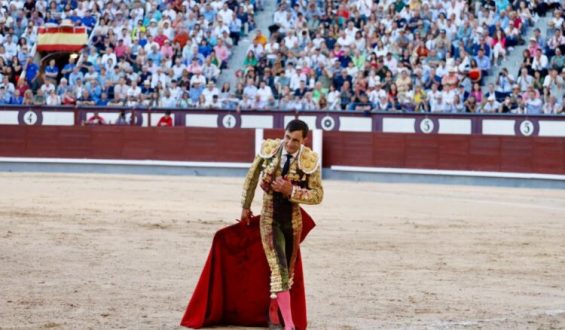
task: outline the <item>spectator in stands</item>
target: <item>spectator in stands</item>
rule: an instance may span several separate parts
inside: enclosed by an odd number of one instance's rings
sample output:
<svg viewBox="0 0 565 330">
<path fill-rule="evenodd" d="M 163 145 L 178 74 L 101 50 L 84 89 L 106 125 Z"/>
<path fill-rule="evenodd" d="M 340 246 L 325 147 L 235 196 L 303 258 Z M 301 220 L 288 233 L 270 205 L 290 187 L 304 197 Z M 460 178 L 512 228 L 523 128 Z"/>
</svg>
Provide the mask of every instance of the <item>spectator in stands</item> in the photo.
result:
<svg viewBox="0 0 565 330">
<path fill-rule="evenodd" d="M 486 113 L 495 113 L 499 112 L 500 106 L 500 102 L 499 104 L 497 100 L 494 94 L 489 96 L 488 95 L 487 102 L 483 104 L 481 111 L 481 112 Z"/>
<path fill-rule="evenodd" d="M 477 113 L 479 109 L 479 105 L 475 99 L 473 95 L 472 95 L 464 102 L 465 106 L 465 111 L 468 113 Z"/>
<path fill-rule="evenodd" d="M 61 105 L 61 99 L 59 95 L 57 94 L 55 89 L 51 89 L 53 90 L 50 90 L 47 97 L 46 96 L 45 104 L 49 106 L 56 106 Z"/>
<path fill-rule="evenodd" d="M 56 81 L 58 77 L 59 73 L 59 70 L 57 66 L 56 67 L 56 63 L 55 59 L 51 59 L 49 62 L 49 64 L 44 70 L 45 78 L 51 79 L 52 81 Z"/>
<path fill-rule="evenodd" d="M 541 114 L 543 109 L 543 104 L 542 100 L 533 88 L 528 91 L 527 100 L 526 98 L 523 102 L 523 106 L 526 114 Z"/>
<path fill-rule="evenodd" d="M 178 99 L 176 105 L 178 108 L 182 108 L 185 109 L 190 108 L 197 104 L 200 97 L 200 93 L 197 97 L 193 96 L 193 93 L 191 93 L 191 97 L 189 99 L 189 93 L 186 91 L 184 91 L 180 99 Z M 197 86 L 195 86 L 191 91 L 197 88 Z"/>
<path fill-rule="evenodd" d="M 509 96 L 512 91 L 512 87 L 515 82 L 514 76 L 510 75 L 507 69 L 503 68 L 499 74 L 497 78 L 495 90 L 495 94 L 497 102 L 501 102 Z"/>
<path fill-rule="evenodd" d="M 556 48 L 555 50 L 555 54 L 551 59 L 549 67 L 558 70 L 558 72 L 562 72 L 561 71 L 565 66 L 565 55 L 564 57 L 560 48 Z"/>
<path fill-rule="evenodd" d="M 518 77 L 516 81 L 518 85 L 519 85 L 522 92 L 526 91 L 528 87 L 533 85 L 534 81 L 534 79 L 530 74 L 529 76 L 528 70 L 527 68 L 523 68 L 522 67 L 520 76 Z"/>
<path fill-rule="evenodd" d="M 558 71 L 556 69 L 552 69 L 549 73 L 545 78 L 543 84 L 543 93 L 546 100 L 550 95 L 555 96 L 559 94 L 563 90 L 564 86 L 564 82 L 561 76 L 558 75 Z"/>
<path fill-rule="evenodd" d="M 311 108 L 310 96 L 317 108 L 324 97 L 328 109 L 351 109 L 366 95 L 372 107 L 383 109 L 426 110 L 423 95 L 428 95 L 431 111 L 451 111 L 473 91 L 478 104 L 483 102 L 472 84 L 481 83 L 518 42 L 536 19 L 531 10 L 549 10 L 533 3 L 514 1 L 493 2 L 493 6 L 469 6 L 463 1 L 392 1 L 373 4 L 369 1 L 360 0 L 343 3 L 323 2 L 281 2 L 274 14 L 269 36 L 259 31 L 253 36 L 245 68 L 233 82 L 235 88 L 233 96 L 220 95 L 217 102 L 203 94 L 209 82 L 216 82 L 241 37 L 253 29 L 255 11 L 260 2 L 222 2 L 206 0 L 200 3 L 105 3 L 103 8 L 81 2 L 30 5 L 18 33 L 0 35 L 6 57 L 3 64 L 12 68 L 4 73 L 15 86 L 18 70 L 26 70 L 24 82 L 34 90 L 42 89 L 50 96 L 51 84 L 42 80 L 39 68 L 18 66 L 13 56 L 26 62 L 36 38 L 37 27 L 47 20 L 70 19 L 78 24 L 92 26 L 92 18 L 99 14 L 99 24 L 93 32 L 92 43 L 81 56 L 77 66 L 73 57 L 56 76 L 49 77 L 50 68 L 45 70 L 45 78 L 66 78 L 55 81 L 55 87 L 64 104 L 67 87 L 79 98 L 86 89 L 97 104 L 102 98 L 102 92 L 106 93 L 110 104 L 168 105 L 181 99 L 187 90 L 189 106 L 219 104 L 232 107 L 236 102 L 225 99 L 235 98 L 246 106 L 266 107 L 277 102 L 282 106 L 293 108 Z M 562 70 L 565 61 L 559 47 L 563 46 L 561 13 L 556 13 L 551 20 L 553 30 L 547 42 L 537 27 L 521 65 L 528 73 L 506 72 L 505 78 L 518 75 L 516 82 L 524 92 L 531 85 L 542 90 L 552 68 Z M 498 102 L 505 101 L 513 80 L 496 76 L 495 92 Z M 562 94 L 563 88 L 555 87 L 549 94 Z M 37 7 L 54 14 L 37 15 Z M 5 21 L 5 30 L 18 28 L 15 23 L 8 27 Z M 132 87 L 133 83 L 141 85 L 141 93 Z M 149 88 L 145 88 L 145 81 L 151 82 Z M 15 39 L 17 55 L 13 55 Z M 433 101 L 440 95 L 441 103 Z M 384 92 L 386 103 L 380 99 Z"/>
<path fill-rule="evenodd" d="M 76 104 L 79 105 L 84 105 L 88 106 L 95 105 L 95 103 L 87 89 L 83 89 L 81 94 L 76 100 Z"/>
<path fill-rule="evenodd" d="M 39 80 L 38 82 L 39 74 L 39 66 L 32 61 L 34 60 L 30 57 L 28 60 L 26 67 L 26 71 L 25 78 L 26 79 L 29 86 L 31 86 L 32 90 L 36 90 L 39 86 Z"/>
<path fill-rule="evenodd" d="M 553 95 L 549 97 L 547 103 L 546 101 L 543 107 L 543 112 L 544 114 L 553 115 L 561 113 L 563 105 L 557 102 L 557 98 Z"/>
<path fill-rule="evenodd" d="M 534 54 L 535 54 L 532 61 L 532 70 L 540 72 L 543 75 L 547 74 L 547 70 L 549 64 L 547 56 L 543 54 L 541 49 L 537 49 Z"/>
<path fill-rule="evenodd" d="M 478 67 L 481 71 L 482 75 L 485 76 L 489 74 L 491 67 L 491 61 L 489 57 L 485 54 L 485 50 L 482 48 L 478 50 L 478 55 L 474 58 L 477 63 Z"/>
</svg>

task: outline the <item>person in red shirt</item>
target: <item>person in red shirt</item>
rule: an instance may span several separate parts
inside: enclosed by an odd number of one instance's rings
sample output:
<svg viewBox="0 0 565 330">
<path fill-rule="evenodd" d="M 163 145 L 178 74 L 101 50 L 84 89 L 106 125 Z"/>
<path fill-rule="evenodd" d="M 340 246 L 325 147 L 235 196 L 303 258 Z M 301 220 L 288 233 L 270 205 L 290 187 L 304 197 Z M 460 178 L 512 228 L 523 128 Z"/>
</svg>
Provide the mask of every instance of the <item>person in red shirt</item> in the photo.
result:
<svg viewBox="0 0 565 330">
<path fill-rule="evenodd" d="M 169 110 L 167 110 L 164 116 L 161 117 L 157 125 L 157 127 L 172 127 L 173 125 L 173 121 L 171 115 L 171 111 Z"/>
<path fill-rule="evenodd" d="M 101 116 L 100 116 L 99 112 L 95 112 L 93 116 L 92 116 L 87 120 L 85 124 L 88 125 L 105 125 L 106 123 L 103 117 Z"/>
</svg>

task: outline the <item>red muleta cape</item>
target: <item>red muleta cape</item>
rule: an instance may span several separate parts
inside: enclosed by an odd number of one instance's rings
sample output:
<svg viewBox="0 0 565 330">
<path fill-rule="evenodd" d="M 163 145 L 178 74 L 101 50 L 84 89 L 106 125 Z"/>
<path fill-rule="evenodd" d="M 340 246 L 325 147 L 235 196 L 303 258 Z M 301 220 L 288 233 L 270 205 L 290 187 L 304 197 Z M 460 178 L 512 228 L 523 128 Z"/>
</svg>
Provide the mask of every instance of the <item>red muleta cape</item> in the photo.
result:
<svg viewBox="0 0 565 330">
<path fill-rule="evenodd" d="M 191 298 L 180 325 L 191 328 L 199 328 L 218 325 L 231 325 L 268 327 L 267 313 L 270 301 L 270 295 L 269 284 L 270 272 L 262 246 L 259 228 L 259 216 L 253 216 L 249 226 L 235 224 L 222 229 L 215 234 L 210 252 L 200 278 Z M 307 325 L 306 303 L 300 250 L 297 256 L 295 267 L 294 281 L 291 291 L 291 303 L 294 323 L 297 330 L 305 330 Z M 312 218 L 301 208 L 303 225 L 301 242 L 315 225 Z"/>
</svg>

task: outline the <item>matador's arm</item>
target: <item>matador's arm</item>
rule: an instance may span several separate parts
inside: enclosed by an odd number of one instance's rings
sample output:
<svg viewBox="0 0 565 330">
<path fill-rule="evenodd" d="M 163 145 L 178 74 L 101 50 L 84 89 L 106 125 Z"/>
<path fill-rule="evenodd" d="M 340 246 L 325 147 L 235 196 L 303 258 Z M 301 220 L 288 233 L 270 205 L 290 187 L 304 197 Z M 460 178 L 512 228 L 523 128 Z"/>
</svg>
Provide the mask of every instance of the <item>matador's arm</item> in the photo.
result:
<svg viewBox="0 0 565 330">
<path fill-rule="evenodd" d="M 323 188 L 321 180 L 320 167 L 315 172 L 311 174 L 308 181 L 308 185 L 305 189 L 298 186 L 294 186 L 292 192 L 290 199 L 291 202 L 305 204 L 310 204 L 312 205 L 321 203 L 323 198 Z"/>
<path fill-rule="evenodd" d="M 243 209 L 249 209 L 253 200 L 257 184 L 258 184 L 259 178 L 261 171 L 261 166 L 263 162 L 263 157 L 262 159 L 258 154 L 255 158 L 246 176 L 243 187 L 242 197 L 241 201 Z"/>
</svg>

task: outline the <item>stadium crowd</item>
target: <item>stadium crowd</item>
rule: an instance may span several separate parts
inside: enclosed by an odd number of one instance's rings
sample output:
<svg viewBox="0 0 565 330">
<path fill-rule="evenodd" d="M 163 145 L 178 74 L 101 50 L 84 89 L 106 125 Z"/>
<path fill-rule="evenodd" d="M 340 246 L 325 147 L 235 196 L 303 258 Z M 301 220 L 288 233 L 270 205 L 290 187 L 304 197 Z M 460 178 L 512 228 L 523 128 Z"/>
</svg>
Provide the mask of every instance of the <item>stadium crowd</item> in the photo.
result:
<svg viewBox="0 0 565 330">
<path fill-rule="evenodd" d="M 0 64 L 3 68 L 0 89 L 0 104 L 15 104 L 126 106 L 133 107 L 257 109 L 371 111 L 419 111 L 440 112 L 562 114 L 565 73 L 565 28 L 561 0 L 514 1 L 410 0 L 350 0 L 346 1 L 302 0 L 278 1 L 272 24 L 266 32 L 256 29 L 255 12 L 262 7 L 259 1 L 210 0 L 86 1 L 4 1 L 0 27 Z M 93 28 L 91 41 L 84 51 L 60 68 L 53 59 L 42 71 L 28 54 L 34 42 L 36 26 L 49 23 L 58 24 L 65 21 Z M 249 35 L 252 41 L 234 78 L 219 86 L 218 79 L 241 38 Z M 503 68 L 490 85 L 483 82 L 518 45 L 527 45 L 522 62 Z M 535 26 L 538 18 L 551 14 L 547 34 Z M 533 29 L 533 37 L 526 40 L 522 37 Z M 24 79 L 18 79 L 24 69 Z"/>
</svg>

